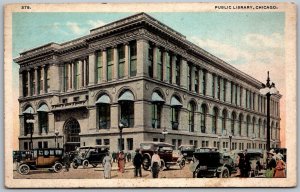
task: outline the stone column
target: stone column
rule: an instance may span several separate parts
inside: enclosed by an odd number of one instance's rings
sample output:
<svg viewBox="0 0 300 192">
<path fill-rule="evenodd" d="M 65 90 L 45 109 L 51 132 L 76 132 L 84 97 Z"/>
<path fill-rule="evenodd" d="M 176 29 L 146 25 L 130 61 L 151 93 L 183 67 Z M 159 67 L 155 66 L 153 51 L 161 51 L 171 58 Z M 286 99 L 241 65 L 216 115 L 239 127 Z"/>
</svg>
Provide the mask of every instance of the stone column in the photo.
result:
<svg viewBox="0 0 300 192">
<path fill-rule="evenodd" d="M 71 90 L 72 86 L 71 88 L 72 84 L 71 86 L 72 82 L 71 77 L 72 76 L 71 69 L 72 71 L 71 66 L 72 68 L 71 63 L 67 63 L 69 64 L 65 64 L 69 66 L 67 67 L 68 71 L 68 90 L 67 88 L 68 91 Z"/>
<path fill-rule="evenodd" d="M 113 72 L 112 76 L 112 80 L 117 80 L 118 78 L 118 72 L 119 60 L 118 49 L 116 45 L 113 49 L 114 59 Z"/>
<path fill-rule="evenodd" d="M 45 65 L 43 65 L 41 69 L 41 76 L 42 84 L 42 88 L 40 92 L 42 94 L 46 92 L 45 89 L 46 85 L 45 87 Z"/>
<path fill-rule="evenodd" d="M 175 77 L 176 71 L 176 55 L 172 55 L 172 58 L 169 59 L 172 59 L 172 63 L 171 61 L 172 67 L 172 84 L 175 85 L 176 85 L 176 75 Z"/>
<path fill-rule="evenodd" d="M 199 94 L 202 94 L 203 82 L 203 69 L 201 68 L 200 67 L 198 71 L 199 75 L 198 74 L 199 78 Z"/>
<path fill-rule="evenodd" d="M 95 53 L 90 53 L 89 56 L 89 67 L 88 65 L 89 69 L 88 68 L 89 72 L 89 85 L 93 85 L 97 82 L 94 81 L 96 80 L 95 77 L 96 70 L 95 67 L 96 63 L 94 62 L 96 62 L 96 58 Z"/>
<path fill-rule="evenodd" d="M 50 88 L 50 91 L 53 92 L 59 92 L 60 90 L 60 83 L 61 85 L 60 78 L 61 80 L 59 68 L 58 64 L 51 64 L 48 69 L 48 73 L 50 80 L 49 84 Z"/>
<path fill-rule="evenodd" d="M 83 73 L 82 74 L 83 80 L 82 84 L 83 82 L 83 87 L 86 87 L 87 83 L 86 81 L 87 77 L 87 64 L 86 57 L 83 61 Z"/>
<path fill-rule="evenodd" d="M 30 78 L 31 74 L 30 73 L 30 68 L 27 72 L 28 76 L 27 74 L 28 88 L 28 96 L 31 96 L 31 85 Z"/>
<path fill-rule="evenodd" d="M 150 102 L 145 102 L 144 105 L 144 130 L 147 129 L 152 128 L 152 103 Z M 166 115 L 167 111 L 165 108 L 165 105 L 163 105 L 162 114 L 161 126 L 163 126 L 163 124 L 167 123 L 167 120 L 164 119 L 163 116 Z"/>
<path fill-rule="evenodd" d="M 212 108 L 211 110 L 209 106 L 208 105 L 208 109 L 207 109 L 209 113 L 207 113 L 206 118 L 206 133 L 211 134 L 212 132 L 212 112 L 213 114 Z"/>
<path fill-rule="evenodd" d="M 114 129 L 118 129 L 119 119 L 120 116 L 119 111 L 119 105 L 117 102 L 116 104 L 112 104 L 111 107 L 111 128 Z"/>
<path fill-rule="evenodd" d="M 26 82 L 23 82 L 23 72 L 19 71 L 19 97 L 25 97 L 25 95 L 23 95 L 23 84 Z"/>
<path fill-rule="evenodd" d="M 49 117 L 48 121 L 49 119 L 48 123 L 49 121 L 49 133 L 54 133 L 55 131 L 55 123 L 54 114 L 51 112 L 48 113 L 48 119 Z"/>
<path fill-rule="evenodd" d="M 76 74 L 75 65 L 75 61 L 73 61 L 72 64 L 72 90 L 75 90 L 76 86 L 75 84 L 76 80 L 75 82 Z"/>
<path fill-rule="evenodd" d="M 206 88 L 206 95 L 210 97 L 214 96 L 212 94 L 213 81 L 213 77 L 212 73 L 208 72 L 206 74 L 207 85 Z"/>
<path fill-rule="evenodd" d="M 83 79 L 83 69 L 82 71 L 83 66 L 83 62 L 84 61 L 80 60 L 78 62 L 78 69 L 77 74 L 79 70 L 79 80 L 78 78 L 79 83 L 78 81 L 79 87 L 77 88 L 82 89 L 83 87 L 82 81 Z"/>
<path fill-rule="evenodd" d="M 124 69 L 124 77 L 127 78 L 129 77 L 129 44 L 127 41 L 125 44 L 125 61 L 124 66 L 125 64 Z"/>
<path fill-rule="evenodd" d="M 135 101 L 134 104 L 134 128 L 143 128 L 144 126 L 144 117 L 145 113 L 144 108 L 144 101 Z"/>
<path fill-rule="evenodd" d="M 191 65 L 191 78 L 190 76 L 191 80 L 191 90 L 192 92 L 196 92 L 195 87 L 195 75 L 196 67 L 193 65 Z"/>
<path fill-rule="evenodd" d="M 231 82 L 232 81 L 228 80 L 225 82 L 227 83 L 226 90 L 226 102 L 231 103 Z"/>
<path fill-rule="evenodd" d="M 245 108 L 246 108 L 246 89 L 244 88 L 242 88 L 242 100 L 241 98 L 242 103 L 242 107 Z"/>
<path fill-rule="evenodd" d="M 238 85 L 236 86 L 237 98 L 237 106 L 240 106 L 240 86 Z"/>
<path fill-rule="evenodd" d="M 158 60 L 157 55 L 157 49 L 158 49 L 156 45 L 154 45 L 153 48 L 153 79 L 157 79 L 157 58 Z"/>
<path fill-rule="evenodd" d="M 166 82 L 167 82 L 167 60 L 168 52 L 166 50 L 162 50 L 163 57 L 163 61 L 162 66 L 163 64 L 163 70 L 162 68 L 163 72 L 162 70 L 163 74 L 163 81 Z"/>
<path fill-rule="evenodd" d="M 187 69 L 188 65 L 187 67 L 187 63 L 186 59 L 182 58 L 181 57 L 180 66 L 181 72 L 180 76 L 180 80 L 181 86 L 182 88 L 187 89 L 187 76 L 188 74 L 187 75 L 188 70 Z"/>
<path fill-rule="evenodd" d="M 103 65 L 103 77 L 102 82 L 107 82 L 107 50 L 105 49 L 102 50 Z"/>
<path fill-rule="evenodd" d="M 96 107 L 92 107 L 87 110 L 89 110 L 88 125 L 87 129 L 85 129 L 85 131 L 90 132 L 94 132 L 96 131 L 98 127 L 97 123 L 98 123 L 96 119 L 97 119 L 97 111 Z M 111 122 L 113 122 L 112 120 Z"/>
<path fill-rule="evenodd" d="M 32 94 L 37 95 L 38 95 L 38 69 L 36 66 L 34 69 L 34 74 L 35 88 L 35 92 Z"/>
<path fill-rule="evenodd" d="M 148 76 L 148 53 L 149 45 L 148 41 L 143 39 L 139 39 L 138 41 L 137 39 L 137 76 Z"/>
</svg>

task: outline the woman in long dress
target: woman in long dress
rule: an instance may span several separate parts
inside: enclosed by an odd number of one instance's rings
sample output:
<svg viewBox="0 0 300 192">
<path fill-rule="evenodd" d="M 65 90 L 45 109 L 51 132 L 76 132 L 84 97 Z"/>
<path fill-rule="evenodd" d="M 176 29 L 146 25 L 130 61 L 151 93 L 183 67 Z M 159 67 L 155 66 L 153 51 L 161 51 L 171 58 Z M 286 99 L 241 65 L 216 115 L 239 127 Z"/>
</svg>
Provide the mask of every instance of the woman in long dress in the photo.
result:
<svg viewBox="0 0 300 192">
<path fill-rule="evenodd" d="M 106 179 L 110 179 L 111 177 L 111 176 L 112 160 L 110 156 L 109 157 L 109 153 L 106 153 L 106 155 L 103 160 L 104 170 L 104 178 Z"/>
<path fill-rule="evenodd" d="M 277 178 L 283 178 L 287 177 L 285 175 L 285 164 L 283 160 L 281 159 L 283 158 L 282 154 L 278 153 L 280 154 L 277 154 L 276 159 L 276 164 L 274 177 Z"/>
<path fill-rule="evenodd" d="M 125 156 L 123 151 L 120 151 L 119 155 L 118 156 L 118 164 L 119 172 L 124 173 L 125 169 Z"/>
<path fill-rule="evenodd" d="M 161 164 L 161 160 L 159 156 L 157 151 L 154 151 L 154 153 L 151 159 L 151 167 L 152 177 L 154 178 L 158 178 L 158 175 L 160 170 Z"/>
</svg>

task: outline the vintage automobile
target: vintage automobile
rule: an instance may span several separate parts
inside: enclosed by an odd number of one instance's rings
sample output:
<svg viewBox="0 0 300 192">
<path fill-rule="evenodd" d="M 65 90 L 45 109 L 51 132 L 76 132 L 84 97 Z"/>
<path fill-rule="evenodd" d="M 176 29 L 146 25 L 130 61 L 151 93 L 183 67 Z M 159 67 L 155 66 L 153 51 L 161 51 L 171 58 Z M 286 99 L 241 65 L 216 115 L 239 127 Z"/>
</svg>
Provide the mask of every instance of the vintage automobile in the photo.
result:
<svg viewBox="0 0 300 192">
<path fill-rule="evenodd" d="M 262 149 L 247 149 L 247 153 L 249 157 L 250 165 L 251 169 L 249 175 L 251 177 L 256 177 L 260 175 L 266 167 L 266 152 Z M 240 155 L 242 152 L 239 153 L 239 154 Z"/>
<path fill-rule="evenodd" d="M 231 159 L 228 155 L 221 153 L 217 151 L 208 150 L 200 151 L 201 150 L 194 152 L 194 156 L 195 160 L 193 164 L 191 169 L 194 178 L 209 177 L 215 177 L 226 178 L 230 177 L 232 173 L 236 171 L 234 167 L 233 159 Z"/>
<path fill-rule="evenodd" d="M 75 169 L 76 169 L 81 165 L 84 167 L 82 168 L 87 168 L 89 165 L 90 163 L 93 167 L 97 167 L 98 164 L 102 164 L 103 159 L 105 156 L 108 151 L 109 153 L 109 146 L 105 145 L 97 145 L 95 146 L 86 146 L 77 148 L 77 152 L 73 154 L 77 154 L 76 155 L 73 159 L 72 163 L 72 167 Z"/>
<path fill-rule="evenodd" d="M 161 170 L 168 169 L 173 165 L 177 165 L 182 169 L 185 165 L 185 161 L 181 154 L 173 150 L 174 146 L 168 143 L 162 142 L 142 142 L 140 145 L 142 156 L 143 154 L 143 163 L 142 165 L 144 170 L 148 170 L 151 165 L 151 159 L 154 152 L 154 151 L 158 151 L 158 155 L 160 156 L 161 160 Z"/>
<path fill-rule="evenodd" d="M 193 154 L 195 151 L 195 146 L 193 145 L 180 145 L 178 149 L 180 150 L 182 155 L 183 155 L 183 158 L 185 158 L 186 162 L 189 162 L 193 160 Z"/>
<path fill-rule="evenodd" d="M 48 168 L 48 170 L 52 170 L 55 172 L 59 172 L 62 170 L 63 166 L 63 162 L 62 158 L 64 153 L 64 150 L 60 148 L 46 148 L 42 149 L 33 149 L 31 154 L 33 155 L 29 156 L 30 152 L 28 150 L 27 152 L 27 157 L 20 160 L 20 163 L 18 167 L 18 172 L 23 175 L 29 174 L 30 170 L 36 170 L 40 168 Z"/>
<path fill-rule="evenodd" d="M 17 151 L 13 151 L 13 162 L 18 162 L 18 163 L 27 159 L 31 159 L 33 154 L 33 151 L 31 150 L 21 150 Z"/>
</svg>

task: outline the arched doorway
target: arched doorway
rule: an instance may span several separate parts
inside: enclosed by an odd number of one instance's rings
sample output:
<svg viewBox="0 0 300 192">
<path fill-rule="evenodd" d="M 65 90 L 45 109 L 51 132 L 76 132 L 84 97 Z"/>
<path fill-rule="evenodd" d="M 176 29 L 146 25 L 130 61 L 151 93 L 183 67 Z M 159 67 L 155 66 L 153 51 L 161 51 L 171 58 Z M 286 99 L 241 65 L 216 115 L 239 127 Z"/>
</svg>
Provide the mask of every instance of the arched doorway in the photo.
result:
<svg viewBox="0 0 300 192">
<path fill-rule="evenodd" d="M 71 118 L 67 120 L 64 125 L 64 129 L 65 145 L 65 151 L 73 151 L 77 148 L 75 147 L 80 147 L 80 135 L 79 137 L 80 130 L 80 126 L 77 120 L 73 118 Z"/>
</svg>

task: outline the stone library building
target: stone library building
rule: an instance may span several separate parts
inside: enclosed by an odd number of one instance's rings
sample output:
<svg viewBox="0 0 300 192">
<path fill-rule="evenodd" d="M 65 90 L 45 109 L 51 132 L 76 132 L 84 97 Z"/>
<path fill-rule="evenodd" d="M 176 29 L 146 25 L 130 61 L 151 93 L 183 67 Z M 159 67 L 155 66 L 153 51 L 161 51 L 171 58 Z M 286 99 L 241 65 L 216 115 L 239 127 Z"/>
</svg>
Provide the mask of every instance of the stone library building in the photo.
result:
<svg viewBox="0 0 300 192">
<path fill-rule="evenodd" d="M 261 82 L 232 66 L 187 40 L 185 36 L 162 23 L 145 13 L 139 13 L 97 28 L 91 29 L 88 35 L 63 43 L 49 43 L 23 52 L 14 60 L 19 66 L 19 149 L 60 147 L 70 152 L 77 147 L 100 145 L 110 145 L 110 151 L 118 151 L 120 145 L 125 152 L 135 150 L 144 141 L 162 141 L 173 144 L 175 148 L 186 144 L 198 147 L 214 147 L 224 149 L 242 150 L 247 148 L 266 149 L 267 109 L 266 95 L 260 95 Z M 280 147 L 280 103 L 281 94 L 271 96 L 270 107 L 271 147 Z"/>
</svg>

